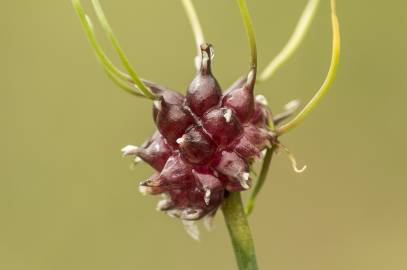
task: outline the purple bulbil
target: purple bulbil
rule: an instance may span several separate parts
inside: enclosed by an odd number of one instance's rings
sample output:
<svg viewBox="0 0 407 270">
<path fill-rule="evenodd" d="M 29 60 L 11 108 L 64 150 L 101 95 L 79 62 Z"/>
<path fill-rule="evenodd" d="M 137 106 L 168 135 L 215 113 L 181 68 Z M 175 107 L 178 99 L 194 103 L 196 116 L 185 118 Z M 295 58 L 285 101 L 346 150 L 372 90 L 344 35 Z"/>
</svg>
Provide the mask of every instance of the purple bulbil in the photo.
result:
<svg viewBox="0 0 407 270">
<path fill-rule="evenodd" d="M 159 98 L 153 104 L 153 117 L 158 129 L 151 138 L 140 147 L 125 147 L 125 154 L 134 154 L 154 168 L 156 172 L 153 176 L 140 184 L 140 190 L 147 194 L 163 194 L 164 199 L 159 202 L 157 208 L 171 216 L 180 218 L 184 220 L 196 220 L 208 215 L 213 215 L 219 207 L 228 192 L 239 192 L 250 188 L 251 182 L 249 168 L 254 159 L 260 157 L 261 151 L 265 149 L 275 137 L 268 129 L 268 123 L 271 118 L 271 113 L 264 104 L 264 100 L 254 98 L 253 94 L 254 80 L 252 71 L 245 79 L 241 79 L 223 95 L 220 86 L 211 71 L 212 50 L 211 45 L 203 44 L 201 48 L 202 55 L 199 69 L 196 76 L 188 87 L 186 97 L 176 92 L 150 84 L 150 88 Z"/>
</svg>

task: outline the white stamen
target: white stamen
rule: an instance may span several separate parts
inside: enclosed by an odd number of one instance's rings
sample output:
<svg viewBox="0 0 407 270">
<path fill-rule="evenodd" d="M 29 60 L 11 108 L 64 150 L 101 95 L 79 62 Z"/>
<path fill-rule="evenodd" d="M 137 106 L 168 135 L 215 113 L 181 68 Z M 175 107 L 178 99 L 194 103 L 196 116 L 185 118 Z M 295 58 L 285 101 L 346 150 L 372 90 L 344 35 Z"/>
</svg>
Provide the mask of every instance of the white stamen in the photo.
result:
<svg viewBox="0 0 407 270">
<path fill-rule="evenodd" d="M 156 210 L 158 211 L 162 211 L 162 209 L 166 207 L 168 205 L 169 201 L 168 199 L 163 199 L 165 200 L 161 200 L 157 203 Z"/>
<path fill-rule="evenodd" d="M 194 240 L 199 241 L 199 235 L 200 235 L 198 227 L 194 221 L 184 220 L 182 220 L 184 227 L 186 231 Z"/>
<path fill-rule="evenodd" d="M 161 105 L 161 101 L 157 100 L 156 99 L 153 103 L 153 104 L 157 110 L 161 110 L 162 106 Z"/>
<path fill-rule="evenodd" d="M 261 95 L 257 95 L 255 98 L 256 101 L 261 104 L 265 106 L 269 105 L 268 104 L 268 102 L 266 98 L 264 97 L 266 96 Z"/>
<path fill-rule="evenodd" d="M 239 178 L 239 181 L 241 185 L 244 189 L 248 189 L 251 187 L 248 185 L 250 174 L 247 172 L 245 172 L 241 174 Z"/>
<path fill-rule="evenodd" d="M 142 162 L 142 159 L 141 158 L 137 156 L 133 161 L 134 164 L 138 164 Z"/>
<path fill-rule="evenodd" d="M 186 140 L 182 137 L 179 138 L 175 141 L 179 144 L 181 144 Z"/>
<path fill-rule="evenodd" d="M 123 156 L 133 155 L 137 154 L 138 147 L 136 146 L 130 145 L 126 145 L 128 146 L 123 147 L 121 150 Z"/>
<path fill-rule="evenodd" d="M 205 192 L 204 200 L 207 206 L 208 204 L 209 206 L 211 194 L 211 190 L 209 189 L 208 188 Z"/>
<path fill-rule="evenodd" d="M 243 180 L 248 181 L 250 176 L 251 175 L 247 172 L 243 172 L 245 173 L 242 173 L 242 179 L 245 179 Z"/>
<path fill-rule="evenodd" d="M 214 216 L 213 214 L 209 214 L 207 215 L 203 218 L 203 222 L 204 226 L 208 231 L 212 231 L 214 227 L 213 220 L 214 220 Z"/>
<path fill-rule="evenodd" d="M 229 123 L 231 119 L 232 115 L 232 113 L 231 109 L 227 108 L 225 114 L 223 115 L 227 123 Z"/>
<path fill-rule="evenodd" d="M 139 188 L 139 192 L 143 195 L 147 195 L 148 193 L 148 187 L 140 185 Z"/>
</svg>

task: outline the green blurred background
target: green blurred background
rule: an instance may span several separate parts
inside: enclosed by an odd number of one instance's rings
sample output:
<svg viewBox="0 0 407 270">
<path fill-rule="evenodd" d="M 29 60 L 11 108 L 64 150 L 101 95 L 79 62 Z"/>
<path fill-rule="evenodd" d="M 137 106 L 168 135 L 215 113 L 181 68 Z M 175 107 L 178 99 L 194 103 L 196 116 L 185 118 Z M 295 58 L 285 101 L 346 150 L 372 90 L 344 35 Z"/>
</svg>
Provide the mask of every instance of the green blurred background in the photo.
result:
<svg viewBox="0 0 407 270">
<path fill-rule="evenodd" d="M 3 2 L 0 11 L 1 38 L 0 143 L 0 269 L 14 270 L 165 269 L 235 269 L 234 258 L 221 214 L 215 220 L 216 227 L 213 233 L 203 232 L 201 243 L 194 242 L 184 231 L 180 222 L 155 211 L 156 197 L 142 197 L 137 190 L 138 182 L 147 178 L 153 171 L 144 164 L 130 171 L 130 160 L 121 158 L 119 149 L 126 144 L 141 144 L 154 130 L 148 101 L 136 99 L 117 89 L 103 73 L 95 58 L 69 1 L 33 0 Z M 338 12 L 342 28 L 343 50 L 338 76 L 332 91 L 302 126 L 283 138 L 283 142 L 294 152 L 299 162 L 310 166 L 303 175 L 293 173 L 287 158 L 281 154 L 274 159 L 268 181 L 260 195 L 251 223 L 261 269 L 331 269 L 407 269 L 407 188 L 405 163 L 406 137 L 407 36 L 406 1 L 364 1 L 338 0 Z M 192 34 L 179 0 L 133 1 L 104 0 L 103 4 L 120 40 L 139 73 L 148 78 L 183 92 L 194 75 L 193 58 L 195 51 Z M 293 98 L 308 99 L 320 85 L 329 66 L 331 35 L 328 1 L 322 1 L 317 16 L 304 43 L 296 55 L 268 82 L 258 86 L 256 91 L 267 96 L 275 112 Z M 214 71 L 224 88 L 248 68 L 249 53 L 244 31 L 235 1 L 195 1 L 208 40 L 216 46 Z M 286 42 L 294 27 L 306 1 L 249 1 L 258 40 L 260 67 L 264 67 Z M 82 0 L 91 16 L 95 18 L 88 1 Z M 108 42 L 101 34 L 101 40 L 108 50 Z"/>
</svg>

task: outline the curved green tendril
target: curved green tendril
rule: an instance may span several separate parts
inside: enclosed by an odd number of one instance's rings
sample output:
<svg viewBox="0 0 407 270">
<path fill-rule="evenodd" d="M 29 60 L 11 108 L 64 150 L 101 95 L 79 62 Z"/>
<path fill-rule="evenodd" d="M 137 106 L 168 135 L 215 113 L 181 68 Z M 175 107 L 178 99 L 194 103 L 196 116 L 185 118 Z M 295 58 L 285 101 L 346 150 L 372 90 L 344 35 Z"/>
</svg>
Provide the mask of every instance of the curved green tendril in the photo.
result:
<svg viewBox="0 0 407 270">
<path fill-rule="evenodd" d="M 303 122 L 306 117 L 313 111 L 328 91 L 334 80 L 336 73 L 339 61 L 340 51 L 340 32 L 338 19 L 336 13 L 336 7 L 335 0 L 331 0 L 331 10 L 332 30 L 333 34 L 332 49 L 332 54 L 330 67 L 327 75 L 321 87 L 309 102 L 299 113 L 295 118 L 286 124 L 277 129 L 277 133 L 280 135 L 286 133 L 292 129 L 296 127 Z"/>
<path fill-rule="evenodd" d="M 250 16 L 248 8 L 245 0 L 236 0 L 239 6 L 240 11 L 245 28 L 249 42 L 251 53 L 251 66 L 250 68 L 254 70 L 254 79 L 255 81 L 257 70 L 257 48 L 255 35 L 252 22 Z"/>
<path fill-rule="evenodd" d="M 193 4 L 191 0 L 182 0 L 182 3 L 186 13 L 192 29 L 195 39 L 197 50 L 197 56 L 201 56 L 201 50 L 200 46 L 205 42 L 204 36 L 199 19 Z"/>
<path fill-rule="evenodd" d="M 302 42 L 308 30 L 315 15 L 320 0 L 309 0 L 307 5 L 304 10 L 298 22 L 294 31 L 289 40 L 285 46 L 281 51 L 267 66 L 262 72 L 259 76 L 258 81 L 266 81 L 291 57 L 298 48 Z"/>
<path fill-rule="evenodd" d="M 98 18 L 102 26 L 110 40 L 118 55 L 123 65 L 129 74 L 134 83 L 143 94 L 150 99 L 155 99 L 155 95 L 151 91 L 140 79 L 136 72 L 131 65 L 127 57 L 122 49 L 120 44 L 114 34 L 112 29 L 109 24 L 101 6 L 99 0 L 91 0 Z"/>
</svg>

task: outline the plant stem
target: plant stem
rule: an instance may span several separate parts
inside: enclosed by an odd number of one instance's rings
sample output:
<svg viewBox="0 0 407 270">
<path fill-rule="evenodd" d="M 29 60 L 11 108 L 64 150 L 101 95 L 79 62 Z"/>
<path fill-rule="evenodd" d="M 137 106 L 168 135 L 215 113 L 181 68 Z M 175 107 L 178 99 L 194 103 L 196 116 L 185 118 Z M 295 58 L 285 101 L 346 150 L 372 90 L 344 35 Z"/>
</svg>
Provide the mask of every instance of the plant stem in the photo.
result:
<svg viewBox="0 0 407 270">
<path fill-rule="evenodd" d="M 238 192 L 231 192 L 224 202 L 222 206 L 222 210 L 232 243 L 234 249 L 235 255 L 239 270 L 258 270 L 254 245 L 249 226 L 246 214 L 245 214 L 240 193 Z"/>
</svg>

